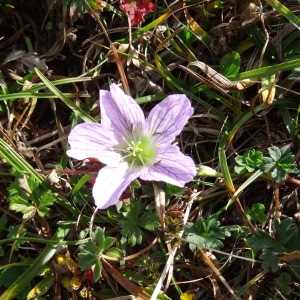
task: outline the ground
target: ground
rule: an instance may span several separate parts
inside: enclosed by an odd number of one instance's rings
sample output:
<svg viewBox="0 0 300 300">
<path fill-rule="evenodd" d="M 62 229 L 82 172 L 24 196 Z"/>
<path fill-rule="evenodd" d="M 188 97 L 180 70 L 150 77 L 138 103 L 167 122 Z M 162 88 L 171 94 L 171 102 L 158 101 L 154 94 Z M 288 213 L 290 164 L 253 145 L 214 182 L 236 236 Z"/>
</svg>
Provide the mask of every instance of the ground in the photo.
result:
<svg viewBox="0 0 300 300">
<path fill-rule="evenodd" d="M 25 1 L 1 0 L 0 5 L 0 104 L 1 121 L 0 158 L 1 209 L 0 226 L 0 299 L 181 299 L 185 300 L 208 299 L 299 299 L 300 258 L 299 215 L 299 106 L 300 24 L 297 1 L 173 1 L 107 1 L 79 0 Z M 124 192 L 117 206 L 96 211 L 92 192 L 95 176 L 105 165 L 94 159 L 82 161 L 70 158 L 65 152 L 69 149 L 68 136 L 75 124 L 86 122 L 100 122 L 99 89 L 109 90 L 111 83 L 116 83 L 139 104 L 146 116 L 156 104 L 170 94 L 185 94 L 191 102 L 194 112 L 175 142 L 184 154 L 192 158 L 197 168 L 197 176 L 182 189 L 162 182 L 133 181 Z"/>
</svg>

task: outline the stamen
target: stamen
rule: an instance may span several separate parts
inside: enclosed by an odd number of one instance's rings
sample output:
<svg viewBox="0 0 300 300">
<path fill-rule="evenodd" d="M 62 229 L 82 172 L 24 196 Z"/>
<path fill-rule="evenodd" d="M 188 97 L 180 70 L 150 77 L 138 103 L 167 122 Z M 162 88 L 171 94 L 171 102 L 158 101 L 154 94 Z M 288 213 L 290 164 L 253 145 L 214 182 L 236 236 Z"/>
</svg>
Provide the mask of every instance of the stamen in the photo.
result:
<svg viewBox="0 0 300 300">
<path fill-rule="evenodd" d="M 128 152 L 129 151 L 132 150 L 132 153 L 134 157 L 137 156 L 138 153 L 143 151 L 143 149 L 138 147 L 139 144 L 140 146 L 141 142 L 140 140 L 136 145 L 134 141 L 131 141 L 130 146 L 127 147 Z"/>
<path fill-rule="evenodd" d="M 127 136 L 120 144 L 114 147 L 114 151 L 118 151 L 121 155 L 121 161 L 128 163 L 130 170 L 138 168 L 143 167 L 145 168 L 151 164 L 155 156 L 155 147 L 152 143 L 151 139 L 143 136 L 139 136 L 139 138 L 134 138 L 133 135 L 129 141 Z"/>
<path fill-rule="evenodd" d="M 143 159 L 141 155 L 138 154 L 138 156 L 143 166 L 146 167 L 146 166 Z"/>
</svg>

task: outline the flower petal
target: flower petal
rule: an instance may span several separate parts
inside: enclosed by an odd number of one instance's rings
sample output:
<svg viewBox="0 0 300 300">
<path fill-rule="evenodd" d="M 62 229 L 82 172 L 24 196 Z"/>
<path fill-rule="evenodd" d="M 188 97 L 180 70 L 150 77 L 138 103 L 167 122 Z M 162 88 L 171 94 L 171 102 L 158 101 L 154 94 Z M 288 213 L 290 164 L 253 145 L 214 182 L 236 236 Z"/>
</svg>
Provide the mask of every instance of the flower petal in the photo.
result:
<svg viewBox="0 0 300 300">
<path fill-rule="evenodd" d="M 95 158 L 105 164 L 110 165 L 118 165 L 121 158 L 121 155 L 117 152 L 111 150 L 112 147 L 118 144 L 118 140 L 115 135 L 115 132 L 109 129 L 102 126 L 102 124 L 94 123 L 82 123 L 84 124 L 79 124 L 74 127 L 69 134 L 68 141 L 71 147 L 67 152 L 67 156 L 80 160 L 85 159 L 90 157 Z"/>
<path fill-rule="evenodd" d="M 178 186 L 182 187 L 186 183 L 192 180 L 196 174 L 196 167 L 192 159 L 180 152 L 178 147 L 174 145 L 170 145 L 159 149 L 157 157 L 157 161 L 155 164 L 148 168 L 143 169 L 140 178 L 144 180 L 149 180 L 162 181 Z"/>
<path fill-rule="evenodd" d="M 171 95 L 166 98 L 152 109 L 146 121 L 146 128 L 156 137 L 156 141 L 164 145 L 169 144 L 174 141 L 175 137 L 180 134 L 180 133 L 190 117 L 193 113 L 194 109 L 192 108 L 189 99 L 185 95 L 181 94 L 174 94 L 176 95 Z"/>
<path fill-rule="evenodd" d="M 134 126 L 139 126 L 142 124 L 144 124 L 145 118 L 142 110 L 136 102 L 132 97 L 125 94 L 115 83 L 110 86 L 110 92 L 104 90 L 100 90 L 100 97 L 101 119 L 101 123 L 108 127 L 109 127 L 124 135 L 130 134 L 135 128 Z"/>
<path fill-rule="evenodd" d="M 100 170 L 96 179 L 93 189 L 93 198 L 94 196 L 96 206 L 100 209 L 104 209 L 115 204 L 120 197 L 122 193 L 131 182 L 139 176 L 139 173 L 134 172 L 130 174 L 127 163 L 123 163 L 116 167 L 105 167 Z"/>
</svg>

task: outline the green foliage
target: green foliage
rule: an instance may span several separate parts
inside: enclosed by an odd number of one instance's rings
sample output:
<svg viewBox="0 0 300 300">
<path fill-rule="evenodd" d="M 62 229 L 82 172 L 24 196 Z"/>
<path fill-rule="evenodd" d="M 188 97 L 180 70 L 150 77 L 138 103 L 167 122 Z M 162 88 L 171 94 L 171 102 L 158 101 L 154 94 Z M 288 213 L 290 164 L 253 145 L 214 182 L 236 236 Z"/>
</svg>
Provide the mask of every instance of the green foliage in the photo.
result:
<svg viewBox="0 0 300 300">
<path fill-rule="evenodd" d="M 112 247 L 116 240 L 116 238 L 110 237 L 105 237 L 104 230 L 98 226 L 92 234 L 91 238 L 85 245 L 81 246 L 81 253 L 78 254 L 78 264 L 83 272 L 93 266 L 93 271 L 94 281 L 97 282 L 101 276 L 102 268 L 101 257 L 105 256 L 107 258 L 120 258 L 122 255 L 121 250 L 115 247 Z"/>
<path fill-rule="evenodd" d="M 159 220 L 155 210 L 151 209 L 152 210 L 146 210 L 146 203 L 141 201 L 133 201 L 123 206 L 125 211 L 121 212 L 123 218 L 119 220 L 119 224 L 121 228 L 122 238 L 122 242 L 130 243 L 133 247 L 137 244 L 141 244 L 143 239 L 144 230 L 154 232 L 156 228 L 160 226 Z"/>
<path fill-rule="evenodd" d="M 220 71 L 223 75 L 228 76 L 235 75 L 239 72 L 241 61 L 240 55 L 238 52 L 234 52 L 228 53 L 221 59 L 220 64 Z"/>
<path fill-rule="evenodd" d="M 261 151 L 257 151 L 254 149 L 247 149 L 245 153 L 241 156 L 237 156 L 235 159 L 236 165 L 234 169 L 236 173 L 241 174 L 248 172 L 252 172 L 256 169 L 259 168 L 263 161 L 263 154 Z"/>
<path fill-rule="evenodd" d="M 10 238 L 16 238 L 25 237 L 27 230 L 24 228 L 20 228 L 20 226 L 18 225 L 14 226 L 10 225 L 8 229 L 9 232 L 8 233 L 7 237 Z M 16 250 L 16 251 L 20 248 L 18 247 L 26 242 L 24 241 L 20 241 L 16 240 L 14 243 L 14 250 Z"/>
<path fill-rule="evenodd" d="M 187 241 L 191 250 L 193 250 L 197 248 L 200 249 L 205 246 L 209 248 L 215 249 L 219 249 L 223 247 L 223 243 L 220 241 L 230 236 L 230 232 L 228 231 L 226 227 L 220 226 L 220 223 L 215 215 L 211 215 L 208 219 L 203 219 L 205 218 L 199 220 L 195 223 L 187 223 L 185 228 L 184 237 Z"/>
<path fill-rule="evenodd" d="M 300 249 L 299 228 L 295 226 L 292 222 L 292 218 L 287 218 L 280 223 L 276 218 L 274 221 L 274 229 L 276 235 L 272 236 L 260 229 L 256 229 L 256 235 L 247 239 L 250 244 L 252 248 L 255 252 L 262 251 L 264 252 L 258 257 L 262 260 L 262 265 L 264 269 L 271 268 L 275 273 L 279 268 L 279 259 L 276 254 L 280 253 L 291 252 Z M 291 260 L 288 264 L 297 272 L 299 272 L 300 262 L 299 258 L 294 260 Z"/>
<path fill-rule="evenodd" d="M 173 196 L 181 197 L 183 194 L 185 190 L 185 188 L 180 187 L 170 184 L 166 184 L 165 191 L 166 195 L 166 199 L 170 199 Z"/>
<path fill-rule="evenodd" d="M 57 195 L 53 193 L 49 190 L 45 191 L 44 189 L 36 179 L 35 177 L 25 176 L 17 176 L 14 182 L 9 185 L 8 189 L 9 195 L 8 199 L 9 203 L 9 208 L 14 211 L 23 213 L 23 219 L 33 218 L 37 212 L 40 217 L 49 216 L 50 208 L 57 199 Z"/>
<path fill-rule="evenodd" d="M 267 173 L 278 183 L 286 179 L 289 173 L 298 173 L 299 171 L 297 167 L 293 163 L 293 156 L 290 151 L 289 146 L 285 146 L 280 149 L 276 146 L 268 147 L 268 152 L 270 157 L 263 157 L 263 153 L 254 149 L 247 149 L 243 156 L 237 156 L 235 159 L 236 163 L 235 168 L 235 172 L 239 174 L 243 174 L 247 172 L 252 172 L 260 168 L 261 172 Z"/>
<path fill-rule="evenodd" d="M 267 219 L 267 217 L 264 212 L 265 211 L 265 207 L 263 204 L 259 203 L 256 203 L 252 205 L 251 208 L 250 208 L 246 206 L 245 208 L 245 212 L 250 221 L 257 221 L 261 223 L 265 222 Z"/>
<path fill-rule="evenodd" d="M 0 0 L 0 7 L 4 9 L 5 8 L 14 8 L 12 4 L 11 5 L 11 0 Z"/>
<path fill-rule="evenodd" d="M 6 227 L 8 222 L 8 218 L 6 214 L 2 214 L 0 217 L 0 234 Z"/>
<path fill-rule="evenodd" d="M 278 147 L 274 146 L 273 147 L 269 147 L 268 150 L 270 157 L 265 157 L 263 158 L 263 162 L 261 166 L 261 170 L 265 173 L 270 173 L 271 177 L 277 182 L 280 182 L 286 179 L 288 175 L 288 173 L 298 173 L 299 171 L 295 165 L 293 165 L 293 156 L 290 151 L 289 146 L 284 146 L 283 148 L 279 149 Z"/>
<path fill-rule="evenodd" d="M 7 268 L 1 271 L 0 276 L 0 285 L 6 287 L 10 287 L 21 275 L 26 269 L 25 267 L 17 266 L 19 267 L 15 267 Z M 26 299 L 27 295 L 31 289 L 31 285 L 29 284 L 25 285 L 27 286 L 22 287 L 23 290 L 15 297 L 16 300 L 20 299 L 21 300 Z"/>
<path fill-rule="evenodd" d="M 267 186 L 262 184 L 252 191 L 248 187 L 259 177 L 276 182 L 286 179 L 289 173 L 298 172 L 291 155 L 271 146 L 264 158 L 258 147 L 263 145 L 255 135 L 258 129 L 266 136 L 264 121 L 269 123 L 269 130 L 274 143 L 281 148 L 283 141 L 291 140 L 296 153 L 299 149 L 299 104 L 297 90 L 300 73 L 300 32 L 294 25 L 300 24 L 286 9 L 294 10 L 295 1 L 287 2 L 285 11 L 275 6 L 277 1 L 255 2 L 235 8 L 232 1 L 189 1 L 185 7 L 185 1 L 150 1 L 157 5 L 157 10 L 145 15 L 145 22 L 126 28 L 129 21 L 127 13 L 120 12 L 120 1 L 72 0 L 27 2 L 25 6 L 17 1 L 0 0 L 5 17 L 2 21 L 3 32 L 23 34 L 17 38 L 20 49 L 13 51 L 17 35 L 1 37 L 0 108 L 2 119 L 0 146 L 2 192 L 10 184 L 14 169 L 21 175 L 9 186 L 9 195 L 3 195 L 2 212 L 0 219 L 0 253 L 3 268 L 0 272 L 1 299 L 26 299 L 27 286 L 43 289 L 44 283 L 41 279 L 41 269 L 48 267 L 52 276 L 53 268 L 52 260 L 56 250 L 65 245 L 73 258 L 77 255 L 82 270 L 93 269 L 95 281 L 101 276 L 103 261 L 111 259 L 124 275 L 151 295 L 168 257 L 167 236 L 170 232 L 177 243 L 176 234 L 183 229 L 191 250 L 202 247 L 221 248 L 227 235 L 226 245 L 236 253 L 250 233 L 248 226 L 238 226 L 232 218 L 228 227 L 222 227 L 218 221 L 224 211 L 227 194 L 238 196 L 247 188 L 247 196 L 259 202 L 244 208 L 248 217 L 255 225 L 266 221 L 264 204 L 271 201 L 271 193 L 264 193 Z M 60 122 L 66 134 L 80 119 L 99 122 L 98 95 L 95 91 L 95 83 L 106 89 L 112 77 L 101 69 L 114 72 L 114 81 L 126 85 L 126 71 L 135 71 L 128 77 L 131 95 L 140 95 L 137 101 L 146 115 L 154 103 L 170 94 L 186 94 L 193 102 L 196 114 L 177 141 L 183 152 L 198 162 L 207 162 L 214 170 L 200 166 L 195 181 L 186 185 L 194 191 L 191 197 L 181 188 L 167 184 L 161 184 L 167 199 L 194 201 L 189 218 L 194 221 L 199 210 L 207 219 L 185 225 L 180 213 L 165 217 L 166 231 L 160 235 L 159 223 L 154 206 L 152 185 L 141 180 L 131 184 L 130 199 L 141 199 L 125 205 L 118 212 L 115 207 L 97 213 L 93 224 L 105 224 L 107 230 L 96 228 L 88 241 L 89 224 L 94 202 L 89 181 L 91 174 L 80 174 L 89 170 L 87 165 L 69 159 L 63 151 L 65 142 Z M 299 256 L 299 240 L 294 224 L 285 221 L 270 228 L 266 227 L 254 237 L 255 253 L 250 247 L 242 252 L 250 258 L 261 255 L 264 267 L 279 271 L 271 276 L 270 287 L 274 291 L 276 287 L 283 295 L 290 295 L 296 276 L 285 273 L 289 266 L 300 275 L 300 262 L 296 259 L 287 262 L 277 253 L 290 253 L 295 248 Z M 189 251 L 179 251 L 174 258 L 173 285 L 168 296 L 161 292 L 156 299 L 179 299 L 184 297 L 187 287 L 176 283 L 191 281 L 199 277 L 197 261 Z M 18 142 L 20 138 L 28 146 L 37 147 L 40 163 L 47 168 L 60 161 L 60 169 L 74 168 L 79 174 L 68 177 L 68 172 L 61 177 L 72 186 L 71 192 L 62 186 L 49 186 L 43 175 L 33 169 L 38 163 L 19 153 Z M 245 274 L 236 279 L 233 274 L 240 263 L 249 268 L 253 263 L 241 260 L 220 260 L 221 267 L 233 287 L 244 283 L 247 291 L 253 283 L 260 289 L 263 281 L 249 280 Z M 88 283 L 88 291 L 105 299 L 129 294 L 115 282 L 113 290 L 105 279 L 94 283 Z M 80 233 L 50 237 L 56 227 L 68 222 L 76 225 Z M 51 211 L 54 217 L 48 220 L 50 239 L 37 238 L 36 230 L 44 224 L 37 217 L 48 217 Z M 273 85 L 275 101 L 271 105 L 258 104 L 261 91 Z M 22 257 L 21 264 L 31 256 L 33 267 L 17 268 L 8 263 L 11 254 Z M 50 63 L 51 72 L 44 71 L 25 73 L 21 70 L 27 59 L 34 67 Z M 236 158 L 235 175 L 230 173 L 234 166 L 230 165 L 237 146 L 245 143 L 253 148 Z M 14 239 L 30 237 L 30 250 L 22 249 L 23 241 L 6 241 L 6 237 Z M 54 38 L 65 34 L 57 20 L 64 20 L 70 25 L 63 41 Z M 296 214 L 297 205 L 279 206 L 290 216 Z M 277 18 L 264 18 L 264 31 L 257 19 L 260 15 L 271 16 L 275 9 Z M 124 263 L 119 244 L 126 255 L 137 254 L 134 260 Z M 140 255 L 138 251 L 149 246 L 154 237 L 158 235 L 158 243 Z M 287 197 L 293 188 L 280 189 L 280 195 Z M 19 50 L 25 54 L 19 59 L 9 61 Z M 25 55 L 34 49 L 39 49 L 38 56 Z M 266 32 L 270 33 L 274 42 L 266 43 Z M 51 299 L 53 292 L 52 288 L 42 299 Z M 49 190 L 59 189 L 62 200 Z M 287 267 L 278 268 L 280 256 Z M 87 9 L 86 3 L 97 13 L 93 16 Z M 227 294 L 226 289 L 220 285 L 220 294 Z M 287 35 L 282 29 L 291 23 Z M 40 33 L 38 42 L 32 28 Z M 131 49 L 118 48 L 121 42 L 121 47 L 130 44 Z M 114 48 L 119 52 L 121 63 L 117 58 Z M 59 292 L 60 280 L 55 280 Z M 62 287 L 62 297 L 68 293 Z M 79 290 L 69 293 L 79 296 Z M 12 2 L 19 3 L 11 10 Z M 122 65 L 126 70 L 122 79 Z M 208 289 L 203 297 L 210 297 Z M 104 30 L 107 36 L 98 35 Z M 58 138 L 55 144 L 47 144 Z M 50 135 L 40 136 L 43 131 Z M 215 180 L 209 176 L 223 178 Z M 260 113 L 265 119 L 257 118 Z M 277 130 L 283 134 L 274 135 Z M 132 0 L 132 13 L 135 5 Z M 222 173 L 216 171 L 220 166 Z M 250 55 L 259 52 L 256 57 Z"/>
<path fill-rule="evenodd" d="M 69 8 L 69 13 L 71 17 L 74 21 L 83 16 L 83 14 L 87 13 L 87 10 L 85 5 L 83 1 L 79 0 L 63 0 L 62 2 L 64 6 Z M 96 1 L 91 0 L 87 0 L 87 1 L 90 6 L 94 11 L 98 11 L 100 10 L 99 6 L 96 2 Z"/>
<path fill-rule="evenodd" d="M 197 40 L 197 39 L 194 34 L 193 35 L 187 26 L 186 25 L 180 33 L 179 32 L 179 37 L 180 37 L 184 44 L 184 45 L 188 46 L 190 45 Z"/>
<path fill-rule="evenodd" d="M 276 283 L 277 285 L 279 290 L 280 290 L 282 294 L 286 295 L 290 295 L 291 291 L 291 286 L 290 288 L 291 282 L 291 278 L 290 274 L 284 272 L 276 279 Z"/>
</svg>

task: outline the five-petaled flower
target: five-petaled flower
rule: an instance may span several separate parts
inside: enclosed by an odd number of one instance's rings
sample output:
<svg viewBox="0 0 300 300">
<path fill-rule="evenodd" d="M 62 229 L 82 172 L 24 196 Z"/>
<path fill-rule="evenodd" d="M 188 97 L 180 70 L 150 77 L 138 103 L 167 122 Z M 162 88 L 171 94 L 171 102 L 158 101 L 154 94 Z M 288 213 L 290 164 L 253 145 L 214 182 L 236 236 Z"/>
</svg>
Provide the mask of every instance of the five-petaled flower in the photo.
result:
<svg viewBox="0 0 300 300">
<path fill-rule="evenodd" d="M 131 25 L 136 26 L 140 23 L 138 22 L 143 22 L 145 21 L 143 17 L 143 15 L 149 12 L 153 12 L 156 8 L 155 4 L 152 3 L 147 0 L 123 0 L 120 9 L 128 13 L 130 19 Z"/>
<path fill-rule="evenodd" d="M 92 157 L 97 159 L 106 165 L 98 173 L 93 189 L 93 195 L 97 208 L 104 209 L 116 203 L 130 182 L 138 178 L 149 181 L 161 181 L 182 187 L 196 175 L 196 168 L 192 159 L 180 152 L 179 147 L 171 143 L 181 131 L 193 112 L 190 102 L 185 95 L 175 94 L 167 97 L 153 108 L 146 119 L 142 110 L 133 98 L 125 94 L 116 84 L 111 84 L 110 91 L 100 90 L 101 123 L 85 123 L 77 125 L 72 129 L 68 139 L 71 148 L 67 152 L 68 156 L 80 160 Z"/>
</svg>

